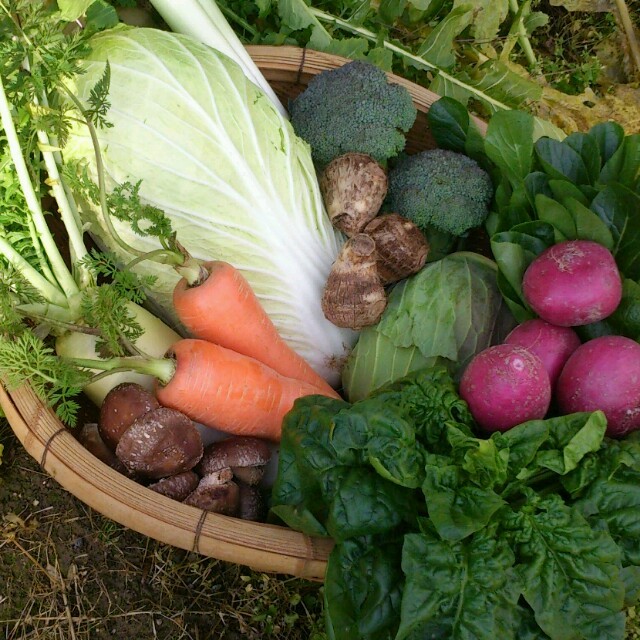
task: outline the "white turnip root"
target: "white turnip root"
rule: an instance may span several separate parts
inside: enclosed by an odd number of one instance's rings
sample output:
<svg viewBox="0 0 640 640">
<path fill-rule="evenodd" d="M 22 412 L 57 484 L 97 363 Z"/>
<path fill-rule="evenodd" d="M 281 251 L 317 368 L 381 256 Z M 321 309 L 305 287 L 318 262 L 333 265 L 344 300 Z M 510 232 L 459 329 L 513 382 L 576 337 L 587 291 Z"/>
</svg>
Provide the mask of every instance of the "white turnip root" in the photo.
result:
<svg viewBox="0 0 640 640">
<path fill-rule="evenodd" d="M 545 321 L 558 326 L 579 326 L 599 321 L 611 315 L 620 302 L 622 293 L 621 277 L 613 256 L 609 250 L 596 242 L 583 240 L 573 240 L 559 243 L 548 248 L 531 263 L 525 272 L 522 284 L 524 298 L 534 312 Z"/>
<path fill-rule="evenodd" d="M 562 413 L 602 410 L 607 417 L 607 436 L 621 436 L 640 427 L 640 344 L 633 340 L 622 336 L 603 336 L 589 341 L 580 346 L 569 358 L 559 377 L 556 390 L 558 404 Z"/>
<path fill-rule="evenodd" d="M 543 418 L 549 407 L 551 396 L 551 387 L 549 377 L 541 360 L 528 350 L 516 345 L 502 344 L 487 348 L 476 355 L 471 361 L 463 373 L 460 384 L 460 395 L 467 403 L 476 422 L 487 431 L 503 431 L 528 420 Z"/>
<path fill-rule="evenodd" d="M 549 376 L 552 390 L 564 365 L 569 357 L 581 344 L 580 338 L 572 328 L 553 325 L 539 318 L 535 318 L 524 322 L 513 329 L 504 340 L 505 343 L 521 346 L 540 358 Z"/>
</svg>

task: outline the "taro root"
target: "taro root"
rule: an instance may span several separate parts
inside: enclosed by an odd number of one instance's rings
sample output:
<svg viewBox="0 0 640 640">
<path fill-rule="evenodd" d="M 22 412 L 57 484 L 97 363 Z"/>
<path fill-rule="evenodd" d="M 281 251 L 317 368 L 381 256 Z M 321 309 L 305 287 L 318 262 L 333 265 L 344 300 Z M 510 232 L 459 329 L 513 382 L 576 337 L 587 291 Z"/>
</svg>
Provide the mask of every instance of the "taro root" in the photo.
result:
<svg viewBox="0 0 640 640">
<path fill-rule="evenodd" d="M 377 216 L 365 227 L 364 232 L 374 239 L 377 255 L 377 270 L 383 284 L 387 285 L 398 281 L 419 271 L 425 264 L 429 249 L 429 245 L 422 231 L 410 220 L 394 213 Z"/>
<path fill-rule="evenodd" d="M 181 502 L 187 498 L 197 487 L 200 479 L 194 471 L 187 471 L 175 475 L 163 478 L 152 484 L 148 485 L 148 488 L 160 494 Z"/>
<path fill-rule="evenodd" d="M 116 386 L 106 395 L 100 408 L 99 427 L 100 434 L 105 443 L 114 450 L 123 434 L 134 421 L 151 410 L 156 409 L 160 406 L 153 393 L 138 384 L 130 382 L 125 382 Z"/>
<path fill-rule="evenodd" d="M 323 292 L 321 304 L 325 317 L 336 326 L 357 330 L 376 323 L 382 315 L 387 303 L 386 294 L 377 271 L 377 254 L 374 240 L 368 234 L 357 234 L 346 241 L 333 265 Z"/>
<path fill-rule="evenodd" d="M 379 212 L 387 192 L 387 176 L 385 170 L 370 156 L 360 153 L 347 153 L 336 158 L 326 166 L 319 179 L 319 185 L 328 215 L 333 225 L 350 237 L 361 231 L 372 218 Z"/>
<path fill-rule="evenodd" d="M 261 521 L 265 519 L 265 504 L 263 498 L 262 493 L 258 487 L 240 483 L 239 486 L 239 506 L 237 514 L 239 518 L 254 521 Z"/>
<path fill-rule="evenodd" d="M 228 515 L 236 515 L 238 511 L 240 491 L 238 485 L 232 480 L 233 474 L 229 467 L 206 475 L 202 478 L 194 491 L 187 496 L 183 503 L 205 510 Z"/>
<path fill-rule="evenodd" d="M 190 418 L 178 411 L 170 408 L 161 407 L 148 412 L 136 420 L 122 435 L 116 449 L 116 454 L 128 469 L 148 478 L 156 479 L 181 473 L 192 469 L 201 459 L 203 452 L 203 443 L 200 433 Z"/>
<path fill-rule="evenodd" d="M 234 475 L 238 480 L 250 485 L 258 484 L 264 475 L 264 470 L 271 457 L 271 450 L 268 444 L 262 439 L 246 436 L 234 436 L 211 444 L 206 447 L 202 458 L 198 466 L 198 472 L 204 476 L 229 467 Z"/>
</svg>

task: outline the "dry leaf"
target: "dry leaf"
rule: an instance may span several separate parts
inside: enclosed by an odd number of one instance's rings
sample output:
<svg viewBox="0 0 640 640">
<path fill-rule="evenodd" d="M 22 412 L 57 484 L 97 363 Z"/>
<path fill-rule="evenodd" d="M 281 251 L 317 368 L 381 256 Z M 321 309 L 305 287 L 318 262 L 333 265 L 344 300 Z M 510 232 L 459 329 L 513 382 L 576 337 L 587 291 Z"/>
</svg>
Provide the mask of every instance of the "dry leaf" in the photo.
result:
<svg viewBox="0 0 640 640">
<path fill-rule="evenodd" d="M 614 120 L 622 126 L 627 134 L 640 133 L 640 88 L 636 85 L 616 85 L 611 91 L 603 96 L 598 96 L 590 89 L 574 97 L 544 86 L 542 99 L 535 105 L 536 115 L 548 120 L 568 133 L 576 131 L 587 131 L 598 122 Z"/>
<path fill-rule="evenodd" d="M 612 12 L 615 8 L 615 3 L 611 0 L 550 0 L 550 4 L 553 6 L 560 6 L 569 11 L 594 12 Z"/>
</svg>

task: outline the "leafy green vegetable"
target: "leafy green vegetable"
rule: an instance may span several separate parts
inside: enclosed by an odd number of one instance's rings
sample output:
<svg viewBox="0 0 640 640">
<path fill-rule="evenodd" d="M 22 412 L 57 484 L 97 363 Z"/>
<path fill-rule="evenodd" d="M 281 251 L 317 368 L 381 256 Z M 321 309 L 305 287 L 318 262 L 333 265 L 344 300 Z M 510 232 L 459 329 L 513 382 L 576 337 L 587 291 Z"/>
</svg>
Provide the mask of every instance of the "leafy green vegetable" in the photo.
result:
<svg viewBox="0 0 640 640">
<path fill-rule="evenodd" d="M 496 188 L 493 210 L 485 225 L 491 236 L 492 251 L 499 269 L 498 284 L 507 304 L 519 323 L 533 316 L 521 294 L 522 275 L 530 262 L 546 248 L 562 240 L 583 239 L 598 242 L 612 251 L 623 278 L 632 281 L 627 287 L 626 310 L 617 316 L 615 329 L 602 323 L 590 328 L 591 334 L 618 331 L 630 337 L 637 335 L 632 323 L 620 317 L 634 307 L 632 289 L 640 279 L 640 220 L 634 212 L 640 210 L 640 138 L 637 134 L 627 135 L 616 123 L 600 123 L 585 133 L 574 133 L 560 140 L 545 135 L 534 141 L 535 119 L 522 111 L 503 111 L 490 118 L 484 143 L 468 124 L 461 105 L 450 99 L 440 99 L 431 111 L 430 122 L 439 143 L 461 149 L 472 149 L 474 158 L 490 171 Z M 446 123 L 455 123 L 454 134 L 445 133 Z"/>
<path fill-rule="evenodd" d="M 388 638 L 417 640 L 426 637 L 453 640 L 482 639 L 623 640 L 625 606 L 636 601 L 640 592 L 640 437 L 619 441 L 605 439 L 606 421 L 602 412 L 580 413 L 527 422 L 487 438 L 475 437 L 473 419 L 444 366 L 422 368 L 352 404 L 311 396 L 298 401 L 285 420 L 281 450 L 282 461 L 272 495 L 273 515 L 306 532 L 332 536 L 336 543 L 329 560 L 325 581 L 327 631 L 334 640 Z"/>
<path fill-rule="evenodd" d="M 500 341 L 513 326 L 513 321 L 503 302 L 496 284 L 496 265 L 490 260 L 472 252 L 458 252 L 429 264 L 417 274 L 401 282 L 392 289 L 386 309 L 378 324 L 362 331 L 360 337 L 343 370 L 343 385 L 349 399 L 354 400 L 362 399 L 376 388 L 422 366 L 446 361 L 456 370 L 460 370 L 473 355 L 488 346 Z"/>
<path fill-rule="evenodd" d="M 356 334 L 336 327 L 325 318 L 320 305 L 322 289 L 343 239 L 331 226 L 325 212 L 308 145 L 295 135 L 290 124 L 232 60 L 190 38 L 153 29 L 118 28 L 95 35 L 90 42 L 92 50 L 73 86 L 84 103 L 109 60 L 111 68 L 110 98 L 112 127 L 97 130 L 107 181 L 106 188 L 111 194 L 118 183 L 140 184 L 138 194 L 141 203 L 164 210 L 182 244 L 194 259 L 228 261 L 242 271 L 285 340 L 329 380 L 338 380 L 336 365 L 353 343 Z M 147 260 L 131 268 L 137 273 L 158 278 L 149 296 L 174 320 L 171 292 L 180 275 Z M 80 212 L 100 244 L 116 254 L 123 265 L 135 259 L 135 254 L 110 240 L 103 213 L 94 204 Z M 74 128 L 63 157 L 82 166 L 91 157 L 91 140 L 84 129 Z M 124 240 L 143 253 L 162 248 L 156 237 L 137 237 L 128 221 L 115 220 L 113 225 Z M 90 159 L 88 173 L 96 180 L 96 162 Z"/>
</svg>

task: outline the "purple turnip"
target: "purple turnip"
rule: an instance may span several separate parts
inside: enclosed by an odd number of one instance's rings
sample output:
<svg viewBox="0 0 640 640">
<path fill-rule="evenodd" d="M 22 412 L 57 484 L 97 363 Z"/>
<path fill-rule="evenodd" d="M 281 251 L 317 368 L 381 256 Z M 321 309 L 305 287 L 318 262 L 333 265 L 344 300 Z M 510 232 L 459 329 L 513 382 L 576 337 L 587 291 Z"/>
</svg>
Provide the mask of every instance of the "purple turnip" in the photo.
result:
<svg viewBox="0 0 640 640">
<path fill-rule="evenodd" d="M 534 259 L 525 272 L 522 284 L 524 298 L 534 312 L 542 319 L 552 324 L 562 326 L 578 326 L 597 322 L 611 315 L 620 302 L 622 293 L 621 277 L 613 256 L 609 250 L 596 242 L 583 240 L 573 240 L 559 243 L 551 246 Z"/>
<path fill-rule="evenodd" d="M 463 373 L 460 384 L 460 395 L 467 403 L 476 422 L 487 431 L 503 431 L 528 420 L 543 418 L 549 407 L 551 396 L 551 387 L 549 377 L 541 360 L 528 350 L 516 345 L 502 344 L 487 348 L 476 355 L 471 361 Z"/>
<path fill-rule="evenodd" d="M 552 390 L 563 367 L 570 355 L 580 346 L 581 342 L 575 331 L 569 327 L 562 327 L 550 324 L 539 318 L 535 318 L 524 322 L 513 329 L 504 340 L 505 343 L 521 346 L 540 358 L 549 376 Z"/>
<path fill-rule="evenodd" d="M 640 427 L 640 344 L 632 339 L 621 336 L 603 336 L 589 341 L 580 346 L 568 359 L 559 377 L 556 390 L 558 404 L 562 413 L 602 410 L 607 418 L 607 436 L 621 436 Z"/>
</svg>

